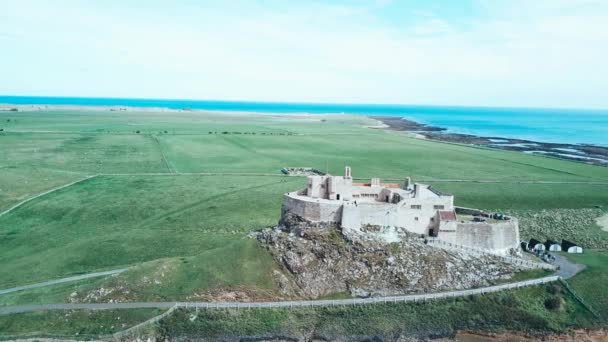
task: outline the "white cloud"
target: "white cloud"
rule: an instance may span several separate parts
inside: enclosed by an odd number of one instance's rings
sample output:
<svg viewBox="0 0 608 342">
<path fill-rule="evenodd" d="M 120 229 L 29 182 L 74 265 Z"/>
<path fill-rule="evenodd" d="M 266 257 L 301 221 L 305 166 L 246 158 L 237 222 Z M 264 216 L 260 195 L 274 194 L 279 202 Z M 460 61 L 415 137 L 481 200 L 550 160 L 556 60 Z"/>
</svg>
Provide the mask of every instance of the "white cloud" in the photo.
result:
<svg viewBox="0 0 608 342">
<path fill-rule="evenodd" d="M 397 22 L 386 20 L 378 11 L 392 7 L 390 1 L 355 5 L 312 3 L 285 4 L 236 2 L 229 5 L 201 4 L 193 1 L 149 1 L 147 7 L 130 6 L 118 1 L 98 3 L 65 0 L 53 2 L 28 0 L 0 2 L 0 43 L 8 52 L 2 56 L 0 93 L 60 95 L 229 99 L 279 101 L 334 101 L 527 106 L 563 106 L 608 107 L 608 100 L 603 94 L 608 87 L 608 69 L 603 66 L 608 58 L 608 27 L 603 21 L 608 11 L 601 2 L 580 0 L 478 1 L 475 5 L 481 14 L 465 19 L 443 16 L 426 8 L 407 11 L 418 15 Z"/>
</svg>

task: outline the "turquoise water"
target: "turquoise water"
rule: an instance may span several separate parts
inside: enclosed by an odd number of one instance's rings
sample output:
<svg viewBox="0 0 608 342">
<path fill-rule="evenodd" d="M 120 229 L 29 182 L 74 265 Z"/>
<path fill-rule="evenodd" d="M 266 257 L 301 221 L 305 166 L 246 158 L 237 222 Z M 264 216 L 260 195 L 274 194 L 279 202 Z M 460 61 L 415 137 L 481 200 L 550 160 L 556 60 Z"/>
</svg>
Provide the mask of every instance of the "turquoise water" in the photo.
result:
<svg viewBox="0 0 608 342">
<path fill-rule="evenodd" d="M 581 143 L 601 145 L 608 145 L 608 110 L 551 109 L 525 108 L 454 107 L 440 106 L 361 104 L 274 103 L 263 102 L 143 99 L 55 97 L 0 96 L 0 103 L 9 104 L 104 106 L 161 107 L 176 109 L 185 108 L 224 111 L 245 111 L 267 113 L 339 113 L 365 115 L 399 116 L 423 123 L 447 128 L 451 132 L 484 136 L 517 138 L 544 142 L 565 143 Z"/>
</svg>

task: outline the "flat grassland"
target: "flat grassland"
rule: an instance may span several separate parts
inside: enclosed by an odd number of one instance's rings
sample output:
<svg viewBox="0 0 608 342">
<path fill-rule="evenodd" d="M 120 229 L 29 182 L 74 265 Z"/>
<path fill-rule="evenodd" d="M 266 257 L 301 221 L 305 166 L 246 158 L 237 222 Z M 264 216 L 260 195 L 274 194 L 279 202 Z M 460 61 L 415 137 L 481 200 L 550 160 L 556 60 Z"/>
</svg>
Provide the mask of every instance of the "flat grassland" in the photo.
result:
<svg viewBox="0 0 608 342">
<path fill-rule="evenodd" d="M 277 265 L 247 234 L 253 230 L 275 224 L 279 217 L 282 193 L 304 187 L 304 178 L 281 176 L 280 169 L 285 166 L 309 166 L 341 175 L 344 165 L 352 166 L 354 177 L 367 178 L 401 179 L 406 176 L 431 183 L 438 189 L 455 194 L 457 204 L 501 211 L 588 209 L 599 216 L 608 206 L 608 168 L 524 154 L 429 141 L 369 127 L 378 123 L 363 116 L 333 115 L 288 115 L 186 112 L 154 113 L 150 112 L 50 111 L 40 112 L 0 112 L 0 212 L 40 193 L 89 176 L 98 176 L 34 199 L 0 217 L 0 289 L 90 272 L 128 267 L 129 271 L 109 279 L 95 279 L 14 293 L 0 296 L 0 305 L 70 301 L 75 291 L 83 301 L 204 299 L 220 291 L 233 291 L 242 299 L 278 298 L 278 290 L 272 277 Z M 553 239 L 566 238 L 588 242 L 594 247 L 606 246 L 608 235 L 591 220 L 570 220 L 562 227 L 558 222 L 554 229 L 530 225 L 530 233 L 554 234 Z M 112 291 L 99 295 L 100 287 Z M 522 225 L 522 235 L 527 236 L 527 228 Z"/>
</svg>

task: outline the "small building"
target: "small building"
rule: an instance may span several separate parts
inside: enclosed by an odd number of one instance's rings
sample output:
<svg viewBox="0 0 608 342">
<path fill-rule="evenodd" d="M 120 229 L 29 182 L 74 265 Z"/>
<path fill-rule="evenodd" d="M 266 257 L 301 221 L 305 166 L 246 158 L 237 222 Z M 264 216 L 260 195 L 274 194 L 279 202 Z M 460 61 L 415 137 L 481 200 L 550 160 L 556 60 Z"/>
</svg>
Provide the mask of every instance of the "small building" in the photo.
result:
<svg viewBox="0 0 608 342">
<path fill-rule="evenodd" d="M 561 246 L 562 250 L 567 252 L 568 253 L 579 254 L 583 253 L 583 248 L 572 242 L 567 240 L 562 240 Z"/>
<path fill-rule="evenodd" d="M 528 249 L 532 251 L 544 251 L 545 249 L 545 245 L 538 240 L 532 238 L 528 243 Z"/>
<path fill-rule="evenodd" d="M 550 251 L 557 252 L 561 251 L 562 249 L 560 244 L 552 240 L 547 240 L 545 243 L 546 250 Z"/>
</svg>

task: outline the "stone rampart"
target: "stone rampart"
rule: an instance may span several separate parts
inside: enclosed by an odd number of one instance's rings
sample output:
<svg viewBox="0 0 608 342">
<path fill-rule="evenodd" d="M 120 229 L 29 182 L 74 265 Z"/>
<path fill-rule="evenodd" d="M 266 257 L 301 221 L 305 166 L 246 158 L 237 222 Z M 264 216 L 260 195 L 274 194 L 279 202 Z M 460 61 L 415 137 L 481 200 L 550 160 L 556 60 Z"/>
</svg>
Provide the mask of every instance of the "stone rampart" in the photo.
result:
<svg viewBox="0 0 608 342">
<path fill-rule="evenodd" d="M 285 217 L 290 214 L 311 222 L 318 222 L 339 223 L 341 220 L 342 210 L 342 202 L 312 198 L 300 195 L 296 192 L 284 194 L 282 210 L 282 217 Z"/>
<path fill-rule="evenodd" d="M 519 248 L 519 233 L 518 222 L 514 217 L 511 220 L 492 223 L 482 222 L 458 222 L 456 225 L 456 232 L 452 233 L 443 232 L 440 230 L 439 235 L 439 239 L 456 244 L 478 248 L 493 250 L 498 253 L 505 254 L 509 254 L 510 250 Z"/>
</svg>

